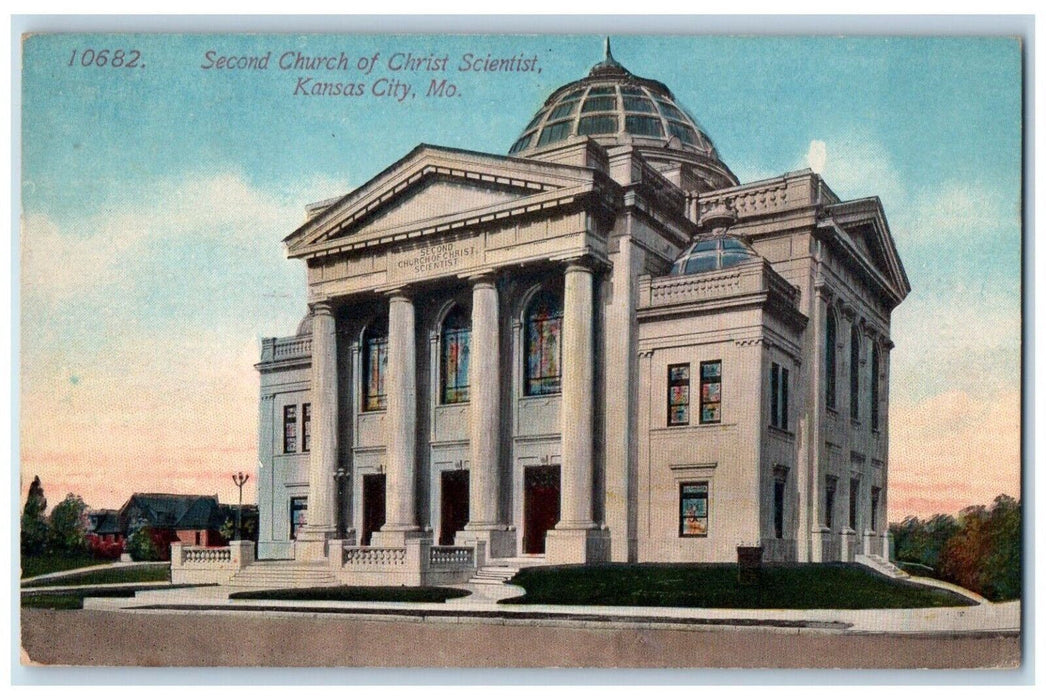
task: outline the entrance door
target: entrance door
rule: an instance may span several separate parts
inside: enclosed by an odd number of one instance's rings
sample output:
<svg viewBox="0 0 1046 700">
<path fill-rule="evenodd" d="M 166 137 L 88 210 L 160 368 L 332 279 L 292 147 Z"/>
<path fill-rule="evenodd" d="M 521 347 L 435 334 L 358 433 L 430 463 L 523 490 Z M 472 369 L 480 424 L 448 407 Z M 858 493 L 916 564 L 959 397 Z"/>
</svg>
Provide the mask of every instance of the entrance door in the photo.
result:
<svg viewBox="0 0 1046 700">
<path fill-rule="evenodd" d="M 556 525 L 560 518 L 560 466 L 550 466 L 526 467 L 524 474 L 524 534 L 523 551 L 528 554 L 545 554 L 545 534 Z"/>
<path fill-rule="evenodd" d="M 440 533 L 439 538 L 439 545 L 453 545 L 456 532 L 462 529 L 469 521 L 469 472 L 466 470 L 442 471 L 441 476 Z"/>
<path fill-rule="evenodd" d="M 362 546 L 370 546 L 372 533 L 379 530 L 385 524 L 386 518 L 385 500 L 386 478 L 385 474 L 364 474 L 363 479 L 363 527 L 360 542 Z"/>
</svg>

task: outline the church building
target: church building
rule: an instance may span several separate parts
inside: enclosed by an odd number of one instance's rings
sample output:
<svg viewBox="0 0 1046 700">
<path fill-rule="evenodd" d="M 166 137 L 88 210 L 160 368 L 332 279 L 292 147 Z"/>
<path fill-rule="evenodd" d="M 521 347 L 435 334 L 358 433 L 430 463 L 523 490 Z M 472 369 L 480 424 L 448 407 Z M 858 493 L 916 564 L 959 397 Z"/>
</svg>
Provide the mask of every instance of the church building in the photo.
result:
<svg viewBox="0 0 1046 700">
<path fill-rule="evenodd" d="M 435 582 L 440 571 L 476 569 L 484 562 L 736 562 L 739 546 L 760 547 L 765 561 L 821 562 L 887 555 L 888 422 L 891 312 L 911 290 L 878 197 L 843 201 L 809 169 L 741 184 L 698 123 L 665 84 L 633 74 L 612 57 L 608 42 L 605 57 L 584 77 L 552 92 L 505 155 L 420 145 L 344 197 L 309 205 L 305 222 L 285 239 L 288 255 L 307 267 L 309 312 L 292 336 L 264 339 L 260 362 L 259 557 L 329 565 L 346 582 Z"/>
</svg>

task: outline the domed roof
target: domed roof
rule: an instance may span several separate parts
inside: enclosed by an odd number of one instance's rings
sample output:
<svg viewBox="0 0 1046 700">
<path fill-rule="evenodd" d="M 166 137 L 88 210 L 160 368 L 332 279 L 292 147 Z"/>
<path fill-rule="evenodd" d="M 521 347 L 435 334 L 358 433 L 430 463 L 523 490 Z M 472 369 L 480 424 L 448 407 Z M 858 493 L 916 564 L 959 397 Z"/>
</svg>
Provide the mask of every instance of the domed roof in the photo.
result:
<svg viewBox="0 0 1046 700">
<path fill-rule="evenodd" d="M 739 237 L 726 233 L 717 233 L 710 236 L 699 237 L 677 258 L 669 275 L 679 276 L 724 269 L 761 259 L 760 255 L 748 244 Z"/>
<path fill-rule="evenodd" d="M 297 327 L 296 336 L 311 335 L 313 318 L 311 311 L 310 311 L 302 319 Z"/>
<path fill-rule="evenodd" d="M 614 59 L 607 38 L 604 60 L 594 66 L 586 77 L 563 86 L 554 91 L 530 121 L 509 151 L 510 155 L 529 157 L 536 152 L 576 137 L 590 137 L 605 145 L 631 144 L 644 150 L 649 159 L 692 163 L 712 172 L 703 173 L 714 188 L 738 185 L 737 179 L 721 160 L 715 146 L 697 121 L 677 100 L 671 91 L 661 82 L 636 76 Z"/>
</svg>

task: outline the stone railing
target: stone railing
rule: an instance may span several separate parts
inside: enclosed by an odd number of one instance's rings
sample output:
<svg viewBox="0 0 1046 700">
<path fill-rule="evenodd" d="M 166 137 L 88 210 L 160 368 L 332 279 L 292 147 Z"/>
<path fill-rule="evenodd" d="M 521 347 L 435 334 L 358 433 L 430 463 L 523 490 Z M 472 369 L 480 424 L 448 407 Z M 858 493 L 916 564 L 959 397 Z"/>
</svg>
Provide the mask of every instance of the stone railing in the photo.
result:
<svg viewBox="0 0 1046 700">
<path fill-rule="evenodd" d="M 686 275 L 654 277 L 645 274 L 638 279 L 637 309 L 641 315 L 649 310 L 655 310 L 714 302 L 718 300 L 749 295 L 765 295 L 774 305 L 795 308 L 798 302 L 799 291 L 773 270 L 769 263 L 763 260 L 753 260 L 730 268 Z"/>
<path fill-rule="evenodd" d="M 342 565 L 348 567 L 397 567 L 406 565 L 407 547 L 377 547 L 349 546 L 343 548 L 343 554 Z"/>
<path fill-rule="evenodd" d="M 232 559 L 231 551 L 229 547 L 182 547 L 181 550 L 182 555 L 181 564 L 185 566 L 215 564 L 230 563 Z"/>
<path fill-rule="evenodd" d="M 475 568 L 475 548 L 470 546 L 431 546 L 429 550 L 429 566 L 435 568 Z"/>
<path fill-rule="evenodd" d="M 279 360 L 310 356 L 311 354 L 312 339 L 309 335 L 308 337 L 299 337 L 277 338 L 274 348 L 274 359 Z"/>
<path fill-rule="evenodd" d="M 485 561 L 485 543 L 481 542 L 455 546 L 435 546 L 428 537 L 406 538 L 403 546 L 357 546 L 354 541 L 332 540 L 329 544 L 328 563 L 341 583 L 348 585 L 434 585 L 467 581 Z"/>
<path fill-rule="evenodd" d="M 185 584 L 227 583 L 236 572 L 254 562 L 254 541 L 234 541 L 224 547 L 208 547 L 186 546 L 179 542 L 171 543 L 171 583 Z"/>
</svg>

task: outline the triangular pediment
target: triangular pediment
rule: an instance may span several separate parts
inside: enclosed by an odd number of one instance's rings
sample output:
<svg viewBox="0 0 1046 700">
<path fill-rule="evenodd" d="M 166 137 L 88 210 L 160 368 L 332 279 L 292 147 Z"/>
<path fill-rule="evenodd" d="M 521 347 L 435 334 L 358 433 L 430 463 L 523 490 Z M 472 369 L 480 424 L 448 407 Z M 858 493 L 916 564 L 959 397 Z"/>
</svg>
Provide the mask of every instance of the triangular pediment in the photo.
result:
<svg viewBox="0 0 1046 700">
<path fill-rule="evenodd" d="M 350 247 L 374 245 L 381 241 L 417 236 L 423 233 L 506 216 L 515 212 L 550 206 L 560 201 L 582 195 L 594 188 L 595 176 L 590 169 L 427 146 L 420 146 L 367 183 L 318 212 L 285 240 L 290 257 L 311 257 Z"/>
<path fill-rule="evenodd" d="M 842 202 L 828 206 L 831 216 L 830 222 L 834 227 L 841 243 L 845 244 L 871 271 L 888 285 L 899 302 L 910 292 L 911 288 L 880 202 L 877 197 Z"/>
</svg>

